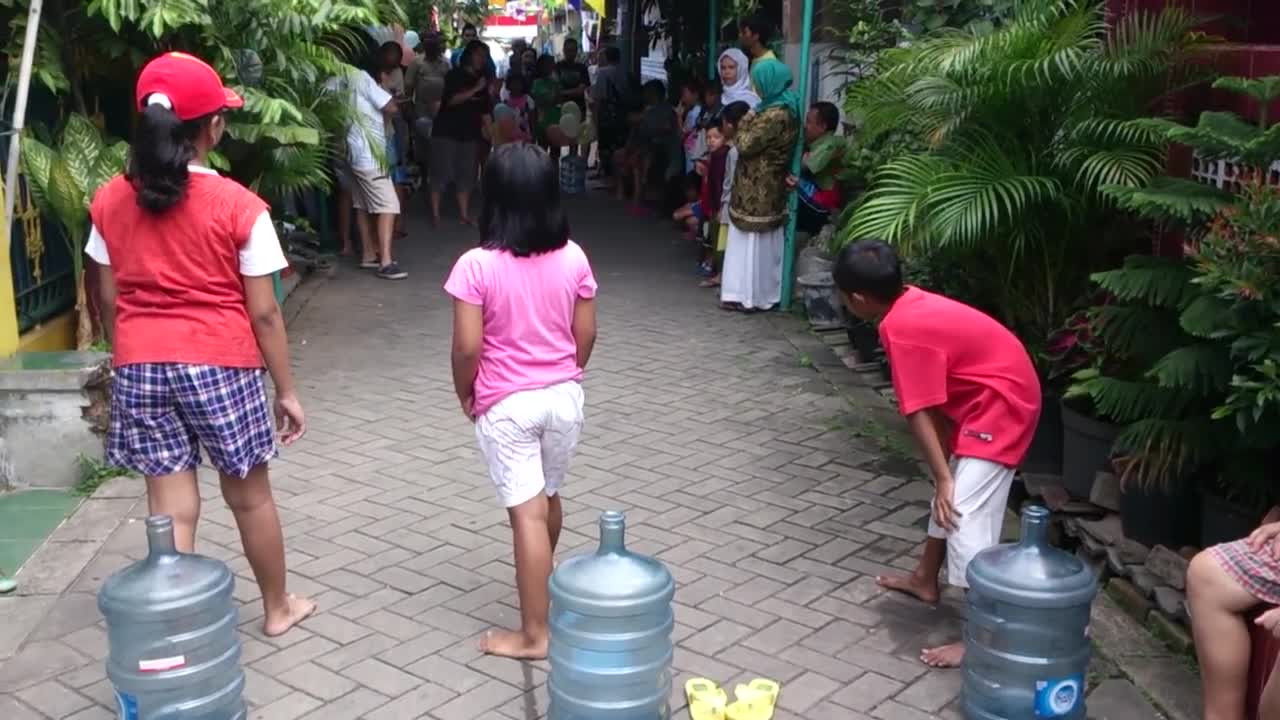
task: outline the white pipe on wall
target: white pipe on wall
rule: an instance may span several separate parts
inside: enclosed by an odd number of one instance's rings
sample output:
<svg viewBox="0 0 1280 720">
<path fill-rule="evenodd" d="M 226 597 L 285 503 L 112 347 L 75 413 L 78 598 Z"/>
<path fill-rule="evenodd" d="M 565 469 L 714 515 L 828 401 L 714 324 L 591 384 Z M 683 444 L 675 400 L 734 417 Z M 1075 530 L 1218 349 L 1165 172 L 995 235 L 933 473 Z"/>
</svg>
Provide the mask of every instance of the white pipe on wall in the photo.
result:
<svg viewBox="0 0 1280 720">
<path fill-rule="evenodd" d="M 17 184 L 18 166 L 20 157 L 22 132 L 25 126 L 25 117 L 42 8 L 42 0 L 31 0 L 23 47 L 13 114 L 12 127 L 5 178 L 4 205 L 0 220 L 7 227 L 12 217 L 17 194 Z M 2 248 L 7 256 L 8 248 Z"/>
</svg>

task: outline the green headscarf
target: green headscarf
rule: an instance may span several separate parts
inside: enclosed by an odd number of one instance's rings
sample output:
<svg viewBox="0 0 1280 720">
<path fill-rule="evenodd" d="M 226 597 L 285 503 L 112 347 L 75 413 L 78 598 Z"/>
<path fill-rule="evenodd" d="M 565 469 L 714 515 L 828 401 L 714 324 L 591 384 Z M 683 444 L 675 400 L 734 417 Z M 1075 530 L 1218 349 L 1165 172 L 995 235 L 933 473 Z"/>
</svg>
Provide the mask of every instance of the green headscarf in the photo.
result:
<svg viewBox="0 0 1280 720">
<path fill-rule="evenodd" d="M 763 101 L 754 109 L 759 113 L 774 107 L 781 107 L 789 110 L 797 121 L 800 117 L 800 99 L 791 88 L 793 81 L 792 74 L 789 68 L 778 59 L 758 59 L 753 65 L 750 72 L 752 83 L 756 91 Z"/>
</svg>

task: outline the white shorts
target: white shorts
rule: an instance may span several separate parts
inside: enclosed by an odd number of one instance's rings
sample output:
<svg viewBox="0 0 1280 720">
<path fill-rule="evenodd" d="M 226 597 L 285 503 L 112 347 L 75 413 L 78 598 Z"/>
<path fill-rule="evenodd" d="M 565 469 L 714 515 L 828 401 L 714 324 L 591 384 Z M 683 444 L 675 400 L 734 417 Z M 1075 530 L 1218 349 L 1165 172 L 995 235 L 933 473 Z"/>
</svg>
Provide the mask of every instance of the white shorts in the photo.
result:
<svg viewBox="0 0 1280 720">
<path fill-rule="evenodd" d="M 938 526 L 931 516 L 928 532 L 929 537 L 947 540 L 947 580 L 952 586 L 968 588 L 966 573 L 968 565 L 978 553 L 999 543 L 1004 521 L 1004 514 L 1015 473 L 1014 469 L 991 461 L 969 457 L 952 458 L 951 469 L 955 484 L 954 508 L 960 513 L 955 531 L 949 533 Z"/>
<path fill-rule="evenodd" d="M 584 393 L 580 383 L 571 381 L 540 389 L 519 392 L 502 399 L 475 422 L 476 435 L 499 500 L 507 508 L 516 507 L 543 493 L 553 497 L 561 489 L 584 422 Z"/>
</svg>

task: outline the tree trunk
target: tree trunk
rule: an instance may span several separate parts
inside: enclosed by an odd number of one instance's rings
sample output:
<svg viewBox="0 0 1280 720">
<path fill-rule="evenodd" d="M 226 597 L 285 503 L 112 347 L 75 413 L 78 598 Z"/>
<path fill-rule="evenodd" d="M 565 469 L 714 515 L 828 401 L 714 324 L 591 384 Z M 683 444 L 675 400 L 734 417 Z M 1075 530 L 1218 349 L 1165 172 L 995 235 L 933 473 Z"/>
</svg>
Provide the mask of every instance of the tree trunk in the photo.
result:
<svg viewBox="0 0 1280 720">
<path fill-rule="evenodd" d="M 86 298 L 85 288 L 82 273 L 77 281 L 76 296 L 76 316 L 77 320 L 76 339 L 76 350 L 88 350 L 95 342 L 94 324 L 90 315 L 90 308 Z"/>
</svg>

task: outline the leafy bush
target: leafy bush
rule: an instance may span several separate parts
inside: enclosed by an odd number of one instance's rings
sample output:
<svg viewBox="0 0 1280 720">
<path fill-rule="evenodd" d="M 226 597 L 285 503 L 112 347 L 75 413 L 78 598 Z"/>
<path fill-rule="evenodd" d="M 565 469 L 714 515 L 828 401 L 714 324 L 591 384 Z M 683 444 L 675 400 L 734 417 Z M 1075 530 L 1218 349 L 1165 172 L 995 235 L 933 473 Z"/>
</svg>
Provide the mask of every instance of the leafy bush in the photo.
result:
<svg viewBox="0 0 1280 720">
<path fill-rule="evenodd" d="M 892 132 L 910 132 L 927 147 L 892 158 L 874 174 L 871 189 L 842 228 L 844 240 L 875 236 L 897 245 L 908 258 L 947 248 L 978 252 L 990 293 L 999 297 L 997 316 L 1026 338 L 1045 338 L 1066 319 L 1089 288 L 1089 272 L 1110 266 L 1134 248 L 1132 224 L 1101 191 L 1105 185 L 1144 186 L 1163 169 L 1163 144 L 1153 131 L 1126 122 L 1149 116 L 1155 101 L 1168 90 L 1170 79 L 1185 76 L 1188 55 L 1198 41 L 1190 32 L 1197 21 L 1181 10 L 1131 14 L 1109 29 L 1100 3 L 1087 0 L 1040 0 L 1023 3 L 1008 24 L 986 35 L 948 29 L 883 54 L 876 78 L 854 85 L 848 102 L 863 115 L 868 142 Z"/>
<path fill-rule="evenodd" d="M 1280 131 L 1264 115 L 1256 125 L 1229 113 L 1205 112 L 1193 128 L 1165 121 L 1141 121 L 1142 128 L 1161 133 L 1167 142 L 1188 144 L 1206 159 L 1231 159 L 1245 169 L 1237 176 L 1237 195 L 1190 180 L 1160 177 L 1141 188 L 1112 186 L 1105 190 L 1122 205 L 1162 228 L 1185 227 L 1189 235 L 1186 259 L 1130 258 L 1122 268 L 1094 275 L 1096 282 L 1123 302 L 1100 310 L 1105 343 L 1142 361 L 1136 372 L 1125 374 L 1096 366 L 1077 374 L 1073 394 L 1090 398 L 1101 415 L 1125 425 L 1116 445 L 1125 456 L 1126 474 L 1144 484 L 1168 484 L 1210 467 L 1217 490 L 1260 507 L 1278 496 L 1264 471 L 1280 444 L 1280 257 L 1280 189 L 1265 183 L 1265 171 L 1280 154 Z M 1280 77 L 1251 80 L 1224 78 L 1214 85 L 1252 96 L 1265 106 L 1280 96 Z"/>
</svg>

